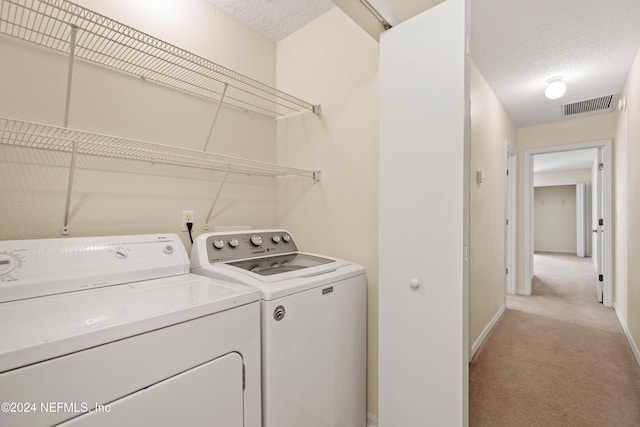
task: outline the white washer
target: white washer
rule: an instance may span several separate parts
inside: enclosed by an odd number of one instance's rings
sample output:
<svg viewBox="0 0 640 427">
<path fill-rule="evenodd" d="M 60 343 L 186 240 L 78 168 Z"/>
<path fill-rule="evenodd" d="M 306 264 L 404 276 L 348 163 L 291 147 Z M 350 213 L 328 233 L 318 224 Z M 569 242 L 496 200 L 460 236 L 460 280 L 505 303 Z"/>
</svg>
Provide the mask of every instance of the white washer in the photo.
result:
<svg viewBox="0 0 640 427">
<path fill-rule="evenodd" d="M 188 255 L 176 234 L 6 241 L 0 243 L 0 426 L 108 426 L 119 425 L 261 427 L 260 320 L 259 293 L 249 287 L 189 274 Z"/>
<path fill-rule="evenodd" d="M 366 279 L 364 267 L 343 260 L 300 252 L 289 233 L 283 230 L 262 230 L 247 232 L 208 233 L 198 236 L 194 243 L 191 255 L 191 265 L 193 273 L 249 285 L 261 291 L 262 331 L 263 427 L 357 427 L 366 425 Z"/>
</svg>

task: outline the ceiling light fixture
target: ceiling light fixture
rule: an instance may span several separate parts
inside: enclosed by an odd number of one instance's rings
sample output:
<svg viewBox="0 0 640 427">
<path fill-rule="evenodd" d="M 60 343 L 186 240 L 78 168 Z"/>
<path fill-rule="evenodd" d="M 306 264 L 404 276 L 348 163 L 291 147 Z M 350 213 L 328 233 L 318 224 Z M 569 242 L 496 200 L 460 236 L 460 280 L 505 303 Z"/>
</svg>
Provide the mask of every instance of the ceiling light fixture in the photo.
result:
<svg viewBox="0 0 640 427">
<path fill-rule="evenodd" d="M 561 98 L 565 93 L 567 89 L 566 84 L 562 81 L 563 77 L 559 76 L 548 79 L 548 85 L 545 91 L 545 96 L 549 99 L 555 100 Z"/>
<path fill-rule="evenodd" d="M 386 0 L 360 0 L 360 2 L 376 19 L 380 21 L 386 30 L 387 30 L 401 23 L 401 20 Z"/>
</svg>

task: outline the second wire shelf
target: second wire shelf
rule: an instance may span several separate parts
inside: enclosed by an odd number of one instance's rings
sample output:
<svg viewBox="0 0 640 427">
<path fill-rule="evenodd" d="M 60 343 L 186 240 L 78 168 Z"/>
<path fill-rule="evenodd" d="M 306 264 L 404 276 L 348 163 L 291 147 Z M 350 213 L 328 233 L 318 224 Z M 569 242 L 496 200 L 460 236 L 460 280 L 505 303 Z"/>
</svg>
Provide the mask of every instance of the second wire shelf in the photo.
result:
<svg viewBox="0 0 640 427">
<path fill-rule="evenodd" d="M 224 155 L 117 137 L 37 123 L 0 117 L 0 144 L 30 148 L 72 153 L 75 145 L 76 154 L 106 157 L 212 170 L 225 171 L 249 175 L 270 176 L 300 176 L 319 181 L 319 172 L 295 168 L 233 156 Z"/>
</svg>

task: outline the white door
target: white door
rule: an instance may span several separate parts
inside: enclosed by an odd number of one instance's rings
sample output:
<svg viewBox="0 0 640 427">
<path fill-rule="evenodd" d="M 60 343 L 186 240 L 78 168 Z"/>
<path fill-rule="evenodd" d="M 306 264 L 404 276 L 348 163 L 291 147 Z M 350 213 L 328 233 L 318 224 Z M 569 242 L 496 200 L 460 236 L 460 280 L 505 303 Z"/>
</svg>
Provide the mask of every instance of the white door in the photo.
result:
<svg viewBox="0 0 640 427">
<path fill-rule="evenodd" d="M 595 226 L 593 230 L 596 236 L 596 249 L 597 247 L 596 258 L 597 270 L 598 278 L 596 290 L 596 295 L 599 302 L 603 302 L 603 288 L 604 262 L 605 258 L 604 231 L 604 214 L 603 191 L 604 187 L 603 182 L 603 168 L 599 166 L 603 164 L 603 150 L 601 146 L 598 150 L 596 178 L 596 184 L 597 188 L 596 195 L 596 210 L 597 216 L 593 220 Z"/>
<path fill-rule="evenodd" d="M 380 41 L 379 261 L 379 427 L 448 426 L 466 426 L 468 388 L 468 292 L 465 285 L 468 268 L 468 111 L 467 0 L 447 0 L 381 34 Z"/>
<path fill-rule="evenodd" d="M 237 353 L 233 352 L 124 397 L 109 404 L 98 405 L 94 402 L 88 402 L 90 412 L 59 425 L 66 427 L 149 426 L 167 427 L 182 426 L 197 427 L 201 426 L 244 427 L 243 406 L 243 366 L 242 357 Z"/>
</svg>

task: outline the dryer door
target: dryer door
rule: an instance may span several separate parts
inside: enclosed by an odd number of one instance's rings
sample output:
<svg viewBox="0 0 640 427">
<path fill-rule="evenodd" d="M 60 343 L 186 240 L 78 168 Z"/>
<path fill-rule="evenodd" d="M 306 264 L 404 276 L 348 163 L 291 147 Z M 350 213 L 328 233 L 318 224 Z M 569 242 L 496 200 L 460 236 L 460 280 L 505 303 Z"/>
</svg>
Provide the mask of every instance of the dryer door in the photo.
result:
<svg viewBox="0 0 640 427">
<path fill-rule="evenodd" d="M 243 427 L 243 365 L 241 356 L 237 353 L 233 352 L 208 362 L 108 404 L 89 407 L 90 412 L 59 425 L 67 427 L 136 426 L 164 426 L 168 427 L 181 426 L 210 426 Z"/>
</svg>

